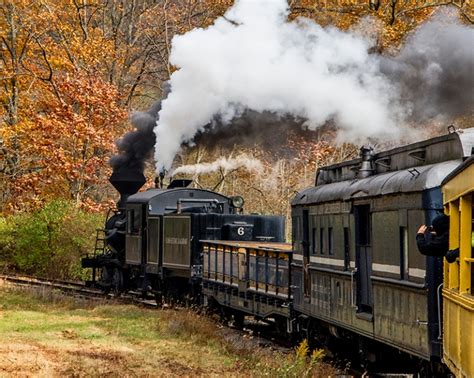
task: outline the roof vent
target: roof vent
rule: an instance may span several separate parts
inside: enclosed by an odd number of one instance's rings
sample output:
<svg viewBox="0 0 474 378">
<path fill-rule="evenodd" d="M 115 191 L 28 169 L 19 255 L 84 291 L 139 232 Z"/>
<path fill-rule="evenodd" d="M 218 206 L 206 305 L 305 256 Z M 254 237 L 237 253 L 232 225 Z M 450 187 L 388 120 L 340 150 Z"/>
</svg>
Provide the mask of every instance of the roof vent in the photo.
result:
<svg viewBox="0 0 474 378">
<path fill-rule="evenodd" d="M 365 178 L 370 176 L 374 174 L 375 170 L 374 169 L 373 163 L 374 159 L 374 149 L 373 147 L 369 145 L 365 145 L 360 149 L 361 165 L 361 166 L 358 172 L 358 178 Z"/>
<path fill-rule="evenodd" d="M 425 148 L 421 148 L 409 152 L 408 155 L 413 158 L 422 162 L 424 162 L 426 158 L 426 150 Z"/>
<path fill-rule="evenodd" d="M 389 156 L 385 157 L 383 157 L 376 160 L 375 159 L 375 164 L 384 168 L 388 170 L 391 168 L 391 157 Z"/>
</svg>

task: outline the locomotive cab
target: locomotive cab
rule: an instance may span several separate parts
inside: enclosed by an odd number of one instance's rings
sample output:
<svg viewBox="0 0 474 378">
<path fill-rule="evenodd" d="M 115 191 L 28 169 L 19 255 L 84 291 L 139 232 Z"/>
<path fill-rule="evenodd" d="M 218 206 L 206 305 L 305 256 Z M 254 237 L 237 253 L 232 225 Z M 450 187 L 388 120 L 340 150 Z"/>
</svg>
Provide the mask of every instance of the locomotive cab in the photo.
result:
<svg viewBox="0 0 474 378">
<path fill-rule="evenodd" d="M 158 282 L 167 277 L 173 277 L 190 278 L 190 271 L 193 264 L 193 239 L 191 235 L 191 216 L 192 212 L 202 213 L 231 212 L 235 211 L 229 206 L 229 200 L 224 196 L 212 192 L 174 186 L 170 189 L 152 189 L 134 194 L 127 199 L 126 207 L 127 221 L 126 235 L 125 262 L 124 268 L 129 272 L 130 286 L 145 291 L 158 286 Z"/>
</svg>

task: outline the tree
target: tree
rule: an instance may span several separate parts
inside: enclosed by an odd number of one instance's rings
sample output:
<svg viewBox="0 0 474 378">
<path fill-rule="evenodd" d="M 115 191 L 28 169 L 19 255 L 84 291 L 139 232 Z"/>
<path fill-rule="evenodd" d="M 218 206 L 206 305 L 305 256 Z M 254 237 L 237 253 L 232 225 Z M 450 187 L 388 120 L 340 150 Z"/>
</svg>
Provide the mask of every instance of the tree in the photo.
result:
<svg viewBox="0 0 474 378">
<path fill-rule="evenodd" d="M 334 0 L 317 1 L 313 0 L 290 0 L 291 17 L 305 16 L 312 19 L 323 25 L 334 25 L 342 29 L 347 29 L 358 23 L 365 17 L 370 16 L 379 21 L 381 26 L 378 38 L 378 48 L 382 51 L 390 47 L 398 46 L 408 34 L 425 21 L 436 11 L 440 8 L 452 7 L 458 9 L 461 20 L 469 24 L 474 24 L 474 11 L 469 0 L 397 0 L 369 0 L 341 2 Z"/>
<path fill-rule="evenodd" d="M 9 179 L 11 197 L 16 200 L 8 203 L 10 208 L 19 209 L 38 205 L 49 199 L 56 198 L 66 198 L 73 199 L 79 204 L 89 198 L 100 202 L 106 199 L 98 190 L 98 185 L 103 185 L 110 173 L 107 162 L 114 149 L 114 141 L 124 130 L 122 126 L 126 117 L 126 112 L 119 104 L 117 91 L 111 86 L 98 78 L 80 74 L 73 77 L 67 74 L 57 79 L 58 97 L 51 95 L 40 100 L 38 112 L 31 120 L 25 122 L 10 130 L 21 147 L 20 154 L 23 158 L 22 163 L 23 170 Z M 7 136 L 6 140 L 14 139 Z"/>
<path fill-rule="evenodd" d="M 175 68 L 168 64 L 172 37 L 194 28 L 208 26 L 233 4 L 233 0 L 40 0 L 0 1 L 0 186 L 2 190 L 0 212 L 30 208 L 40 205 L 48 198 L 58 196 L 74 198 L 77 202 L 102 201 L 107 198 L 108 186 L 104 184 L 107 173 L 106 163 L 113 151 L 113 140 L 126 129 L 126 113 L 134 108 L 143 109 L 160 96 L 162 82 L 167 80 Z M 463 22 L 472 23 L 473 10 L 468 0 L 426 2 L 415 0 L 365 0 L 358 2 L 299 0 L 289 0 L 292 19 L 298 16 L 310 17 L 323 25 L 333 24 L 344 29 L 350 28 L 366 15 L 374 16 L 383 27 L 378 34 L 378 49 L 385 52 L 388 47 L 398 46 L 405 36 L 438 8 L 447 5 L 459 8 Z M 235 172 L 221 172 L 218 189 L 229 190 L 231 181 L 234 188 L 250 179 L 240 169 Z M 280 165 L 281 174 L 293 169 L 295 164 L 267 155 L 261 158 L 271 166 Z M 214 158 L 210 151 L 202 151 L 199 159 Z M 199 176 L 200 184 L 207 185 L 206 180 Z"/>
</svg>

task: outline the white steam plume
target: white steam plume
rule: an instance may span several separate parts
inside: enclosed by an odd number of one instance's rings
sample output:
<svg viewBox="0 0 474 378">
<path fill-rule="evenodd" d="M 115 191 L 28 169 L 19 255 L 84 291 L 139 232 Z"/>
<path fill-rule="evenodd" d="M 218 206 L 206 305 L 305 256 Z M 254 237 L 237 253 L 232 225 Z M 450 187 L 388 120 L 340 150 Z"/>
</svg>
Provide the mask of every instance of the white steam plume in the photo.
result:
<svg viewBox="0 0 474 378">
<path fill-rule="evenodd" d="M 194 175 L 210 173 L 218 171 L 219 169 L 223 169 L 227 171 L 234 170 L 240 168 L 245 168 L 249 171 L 258 172 L 263 172 L 263 166 L 259 159 L 251 158 L 244 154 L 243 154 L 233 158 L 229 158 L 222 157 L 212 162 L 208 163 L 203 163 L 188 165 L 181 166 L 172 172 L 172 175 L 181 174 L 192 174 Z"/>
<path fill-rule="evenodd" d="M 387 57 L 369 53 L 374 41 L 358 32 L 344 32 L 332 27 L 323 28 L 311 20 L 300 18 L 290 23 L 287 18 L 289 12 L 286 0 L 236 0 L 232 8 L 207 29 L 197 29 L 173 38 L 170 62 L 178 68 L 170 77 L 171 93 L 163 102 L 155 132 L 156 136 L 155 155 L 158 169 L 169 169 L 182 143 L 191 141 L 198 132 L 218 118 L 220 123 L 228 123 L 248 110 L 260 113 L 264 112 L 306 120 L 305 125 L 313 129 L 332 119 L 339 130 L 338 141 L 357 142 L 367 138 L 394 139 L 404 131 L 401 125 L 411 122 L 422 122 L 428 119 L 463 115 L 474 110 L 474 49 L 470 48 L 474 37 L 474 28 L 459 24 L 453 14 L 441 20 L 438 16 L 423 25 L 412 35 L 396 57 Z"/>
<path fill-rule="evenodd" d="M 346 141 L 370 136 L 393 135 L 398 131 L 394 126 L 399 118 L 398 108 L 389 106 L 397 98 L 396 91 L 380 72 L 377 59 L 368 53 L 371 41 L 333 28 L 323 28 L 312 21 L 301 18 L 292 22 L 287 22 L 288 8 L 286 0 L 237 0 L 234 6 L 211 26 L 206 29 L 195 29 L 185 34 L 173 38 L 170 62 L 178 68 L 170 77 L 171 93 L 163 102 L 155 132 L 156 136 L 155 155 L 157 169 L 170 168 L 174 157 L 183 142 L 189 141 L 218 114 L 224 121 L 229 121 L 245 109 L 274 112 L 282 115 L 290 114 L 307 120 L 306 125 L 314 129 L 330 119 L 334 119 L 343 131 Z"/>
</svg>

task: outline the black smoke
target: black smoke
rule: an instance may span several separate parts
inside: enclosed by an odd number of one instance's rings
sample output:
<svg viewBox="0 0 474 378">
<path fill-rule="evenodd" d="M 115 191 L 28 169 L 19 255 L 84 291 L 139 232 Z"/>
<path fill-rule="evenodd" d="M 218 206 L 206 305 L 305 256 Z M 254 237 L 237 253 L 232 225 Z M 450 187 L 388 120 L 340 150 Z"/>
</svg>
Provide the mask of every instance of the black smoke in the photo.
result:
<svg viewBox="0 0 474 378">
<path fill-rule="evenodd" d="M 133 112 L 130 118 L 131 123 L 135 129 L 127 133 L 116 142 L 118 153 L 109 160 L 109 164 L 113 169 L 113 173 L 119 172 L 123 173 L 130 172 L 143 174 L 146 162 L 152 158 L 156 140 L 156 136 L 153 130 L 156 125 L 162 105 L 162 101 L 167 97 L 170 92 L 170 85 L 167 81 L 162 84 L 162 98 L 158 101 L 154 102 L 147 111 L 139 111 Z"/>
<path fill-rule="evenodd" d="M 432 20 L 427 22 L 411 35 L 395 57 L 381 57 L 381 70 L 400 91 L 400 100 L 402 105 L 407 111 L 408 118 L 412 121 L 425 121 L 435 118 L 450 118 L 473 114 L 474 104 L 474 28 L 461 24 L 454 13 L 435 16 Z"/>
<path fill-rule="evenodd" d="M 292 151 L 286 148 L 288 140 L 295 137 L 307 140 L 319 140 L 325 136 L 327 130 L 332 128 L 333 124 L 329 122 L 325 125 L 315 130 L 305 127 L 305 120 L 300 118 L 289 115 L 279 115 L 268 111 L 258 112 L 251 110 L 247 110 L 235 118 L 229 123 L 222 122 L 219 118 L 215 118 L 212 123 L 205 126 L 203 130 L 198 133 L 194 139 L 195 144 L 209 149 L 222 148 L 227 149 L 236 146 L 246 148 L 250 148 L 257 147 L 266 151 L 272 152 L 277 158 L 288 158 L 292 156 Z"/>
<path fill-rule="evenodd" d="M 142 112 L 134 112 L 131 117 L 131 122 L 135 129 L 127 133 L 121 138 L 116 143 L 118 150 L 118 154 L 112 157 L 109 162 L 115 172 L 116 170 L 126 171 L 143 172 L 144 170 L 146 161 L 152 157 L 156 138 L 153 130 L 156 125 L 158 114 L 161 108 L 161 101 L 157 101 L 151 106 L 149 110 Z"/>
</svg>

